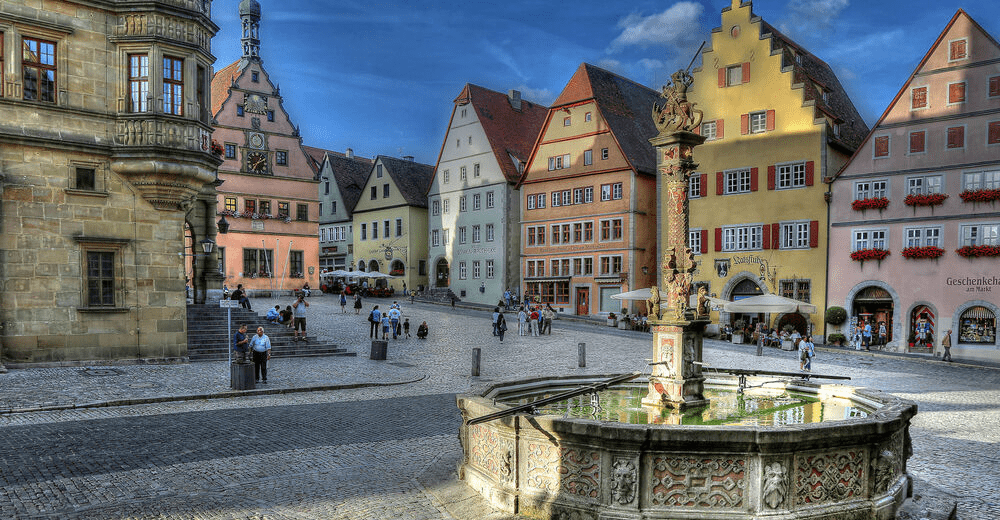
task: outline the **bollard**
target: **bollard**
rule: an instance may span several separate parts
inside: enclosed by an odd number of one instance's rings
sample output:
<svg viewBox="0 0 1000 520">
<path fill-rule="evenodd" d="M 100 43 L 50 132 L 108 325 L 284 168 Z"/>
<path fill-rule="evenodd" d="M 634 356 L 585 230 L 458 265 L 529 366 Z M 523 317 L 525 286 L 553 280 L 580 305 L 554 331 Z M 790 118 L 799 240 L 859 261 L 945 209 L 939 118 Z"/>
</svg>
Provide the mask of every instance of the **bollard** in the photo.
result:
<svg viewBox="0 0 1000 520">
<path fill-rule="evenodd" d="M 482 348 L 473 348 L 472 376 L 476 377 L 480 376 L 481 349 Z"/>
<path fill-rule="evenodd" d="M 373 340 L 371 347 L 370 360 L 386 360 L 387 354 L 387 341 L 379 340 Z"/>
<path fill-rule="evenodd" d="M 578 344 L 578 367 L 582 368 L 586 367 L 586 343 L 582 342 Z"/>
<path fill-rule="evenodd" d="M 758 356 L 762 356 L 763 350 L 763 339 L 759 339 L 758 342 L 756 354 Z"/>
</svg>

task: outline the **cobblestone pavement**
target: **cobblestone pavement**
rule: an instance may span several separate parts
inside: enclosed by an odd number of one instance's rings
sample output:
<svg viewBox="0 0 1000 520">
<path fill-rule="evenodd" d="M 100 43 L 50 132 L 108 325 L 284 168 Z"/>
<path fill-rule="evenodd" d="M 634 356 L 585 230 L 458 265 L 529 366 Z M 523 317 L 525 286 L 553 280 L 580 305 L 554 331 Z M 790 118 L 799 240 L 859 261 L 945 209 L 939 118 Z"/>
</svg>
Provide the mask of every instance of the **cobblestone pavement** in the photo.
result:
<svg viewBox="0 0 1000 520">
<path fill-rule="evenodd" d="M 413 331 L 423 319 L 432 327 L 429 340 L 390 339 L 387 361 L 370 361 L 367 312 L 374 302 L 386 308 L 389 300 L 368 300 L 361 315 L 342 314 L 333 297 L 312 298 L 308 321 L 310 333 L 358 352 L 358 357 L 272 358 L 268 386 L 236 396 L 229 391 L 227 363 L 102 366 L 14 369 L 0 377 L 0 518 L 7 518 L 334 519 L 506 519 L 454 478 L 460 450 L 456 436 L 459 420 L 453 396 L 490 382 L 538 375 L 603 374 L 642 370 L 650 351 L 650 335 L 565 320 L 556 321 L 552 336 L 518 337 L 515 326 L 502 344 L 490 334 L 490 318 L 486 312 L 419 304 L 402 304 Z M 948 497 L 959 503 L 959 517 L 968 520 L 1000 518 L 999 478 L 995 470 L 1000 464 L 1000 369 L 822 349 L 814 362 L 814 373 L 852 376 L 851 384 L 885 391 L 920 403 L 912 430 L 914 454 L 907 467 L 916 480 L 915 492 Z M 706 341 L 705 362 L 714 367 L 752 367 L 794 371 L 798 366 L 794 354 L 767 348 L 760 358 L 751 347 Z M 473 347 L 482 348 L 482 376 L 471 377 Z M 587 346 L 587 368 L 577 368 L 577 343 Z M 263 310 L 285 300 L 257 299 L 254 306 Z"/>
</svg>

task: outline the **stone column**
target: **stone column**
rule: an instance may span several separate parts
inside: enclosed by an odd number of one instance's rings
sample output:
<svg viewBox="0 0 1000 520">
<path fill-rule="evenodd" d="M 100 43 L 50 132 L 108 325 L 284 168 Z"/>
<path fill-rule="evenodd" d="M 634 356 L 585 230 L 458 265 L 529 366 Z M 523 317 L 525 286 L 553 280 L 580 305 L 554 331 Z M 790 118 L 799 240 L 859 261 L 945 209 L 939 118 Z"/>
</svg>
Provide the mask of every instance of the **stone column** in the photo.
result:
<svg viewBox="0 0 1000 520">
<path fill-rule="evenodd" d="M 220 273 L 219 262 L 217 215 L 217 187 L 223 182 L 218 180 L 213 183 L 207 184 L 199 195 L 196 203 L 201 206 L 198 211 L 202 213 L 200 222 L 203 228 L 204 237 L 216 243 L 211 254 L 205 255 L 204 250 L 200 251 L 203 261 L 198 263 L 202 269 L 198 275 L 200 291 L 200 303 L 211 305 L 224 297 L 222 287 L 225 277 Z"/>
</svg>

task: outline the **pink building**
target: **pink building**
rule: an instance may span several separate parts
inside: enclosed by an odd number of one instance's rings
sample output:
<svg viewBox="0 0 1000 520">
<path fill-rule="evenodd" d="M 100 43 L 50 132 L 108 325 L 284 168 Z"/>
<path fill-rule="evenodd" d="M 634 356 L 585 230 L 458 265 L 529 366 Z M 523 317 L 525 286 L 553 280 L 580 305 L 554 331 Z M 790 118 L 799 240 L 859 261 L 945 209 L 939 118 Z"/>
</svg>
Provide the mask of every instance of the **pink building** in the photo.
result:
<svg viewBox="0 0 1000 520">
<path fill-rule="evenodd" d="M 1000 361 L 995 325 L 1000 308 L 1000 130 L 1000 45 L 963 10 L 957 11 L 848 164 L 830 181 L 832 185 L 828 306 L 843 306 L 850 320 L 840 328 L 849 336 L 853 323 L 869 321 L 876 332 L 885 323 L 889 349 L 940 355 L 943 333 L 951 328 L 952 353 L 956 358 Z M 916 336 L 926 327 L 930 341 L 922 342 Z"/>
</svg>

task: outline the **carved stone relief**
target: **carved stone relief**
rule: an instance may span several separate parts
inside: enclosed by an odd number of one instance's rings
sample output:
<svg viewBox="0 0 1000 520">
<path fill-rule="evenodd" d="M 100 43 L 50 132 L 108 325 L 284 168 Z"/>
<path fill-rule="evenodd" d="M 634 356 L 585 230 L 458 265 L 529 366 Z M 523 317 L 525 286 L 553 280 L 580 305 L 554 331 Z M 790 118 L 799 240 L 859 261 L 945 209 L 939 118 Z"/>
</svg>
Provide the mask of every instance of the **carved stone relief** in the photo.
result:
<svg viewBox="0 0 1000 520">
<path fill-rule="evenodd" d="M 469 440 L 470 444 L 469 455 L 470 463 L 506 481 L 513 477 L 513 455 L 514 445 L 512 440 L 503 438 L 493 429 L 482 425 L 473 425 L 469 431 Z"/>
<path fill-rule="evenodd" d="M 563 493 L 595 499 L 600 497 L 600 452 L 570 447 L 563 448 L 543 442 L 531 441 L 526 444 L 527 449 L 525 467 L 526 484 L 531 487 L 553 493 Z"/>
<path fill-rule="evenodd" d="M 654 505 L 663 506 L 714 508 L 737 508 L 742 506 L 746 487 L 746 460 L 725 458 L 721 459 L 702 459 L 659 456 L 654 458 L 651 479 L 651 501 Z"/>
<path fill-rule="evenodd" d="M 797 505 L 814 504 L 835 501 L 841 501 L 847 498 L 863 496 L 866 462 L 864 453 L 859 449 L 797 457 L 795 473 L 796 501 Z"/>
<path fill-rule="evenodd" d="M 782 464 L 775 462 L 765 467 L 764 472 L 764 477 L 762 485 L 762 493 L 763 503 L 767 505 L 770 509 L 776 509 L 784 503 L 788 488 L 788 471 Z"/>
<path fill-rule="evenodd" d="M 627 458 L 616 458 L 612 466 L 611 486 L 612 496 L 613 500 L 620 505 L 628 505 L 634 503 L 636 496 L 636 489 L 638 480 L 637 465 L 633 459 Z"/>
</svg>

